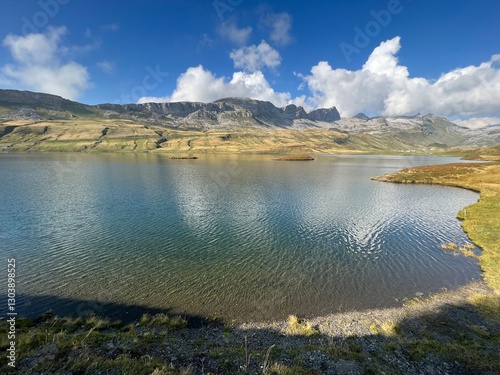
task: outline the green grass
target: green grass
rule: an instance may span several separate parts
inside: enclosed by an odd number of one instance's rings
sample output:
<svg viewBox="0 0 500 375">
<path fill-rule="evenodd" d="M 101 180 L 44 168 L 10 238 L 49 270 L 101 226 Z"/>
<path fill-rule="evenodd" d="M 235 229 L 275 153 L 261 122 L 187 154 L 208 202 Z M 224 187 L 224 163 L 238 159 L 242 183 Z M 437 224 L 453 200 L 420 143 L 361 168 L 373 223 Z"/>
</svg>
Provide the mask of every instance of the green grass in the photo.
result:
<svg viewBox="0 0 500 375">
<path fill-rule="evenodd" d="M 57 373 L 62 370 L 85 374 L 95 371 L 102 373 L 111 373 L 149 375 L 155 371 L 159 374 L 190 374 L 189 369 L 176 370 L 165 366 L 164 360 L 153 356 L 144 355 L 160 346 L 166 331 L 159 334 L 150 334 L 138 335 L 133 325 L 125 325 L 118 321 L 114 322 L 95 316 L 91 316 L 85 319 L 79 318 L 64 318 L 54 317 L 49 314 L 33 321 L 26 319 L 17 319 L 16 324 L 16 353 L 18 363 L 28 358 L 38 358 L 33 366 L 32 371 L 51 373 Z M 169 332 L 186 327 L 186 321 L 178 317 L 169 317 L 163 314 L 147 317 L 147 323 L 149 327 L 167 327 Z M 10 346 L 6 335 L 0 335 L 0 350 L 5 350 Z M 111 356 L 104 354 L 115 345 L 122 354 L 117 356 Z M 7 331 L 8 322 L 4 321 L 0 323 L 0 331 Z M 9 370 L 3 362 L 0 366 L 0 372 Z"/>
<path fill-rule="evenodd" d="M 410 360 L 418 361 L 423 359 L 430 354 L 439 356 L 448 360 L 461 362 L 466 364 L 468 368 L 474 373 L 495 373 L 500 367 L 500 357 L 491 353 L 485 353 L 483 344 L 476 339 L 472 340 L 469 339 L 455 340 L 451 342 L 444 342 L 437 340 L 422 339 L 417 341 L 410 342 L 404 346 L 409 354 Z M 496 345 L 500 344 L 497 337 Z"/>
<path fill-rule="evenodd" d="M 470 300 L 485 316 L 494 321 L 500 324 L 500 299 L 495 297 L 487 296 L 480 294 L 476 294 L 471 296 Z"/>
<path fill-rule="evenodd" d="M 271 330 L 265 336 L 263 332 L 242 331 L 236 326 L 211 325 L 201 329 L 185 328 L 185 319 L 163 315 L 145 315 L 137 322 L 127 325 L 93 316 L 86 318 L 60 318 L 49 315 L 33 321 L 21 318 L 17 323 L 17 353 L 19 362 L 29 361 L 30 373 L 120 374 L 157 375 L 188 375 L 200 370 L 199 356 L 217 364 L 219 374 L 259 374 L 263 375 L 318 374 L 324 373 L 310 365 L 319 365 L 310 358 L 323 358 L 331 364 L 352 362 L 366 373 L 401 373 L 396 364 L 386 361 L 396 355 L 418 362 L 432 356 L 437 361 L 458 362 L 472 373 L 492 373 L 500 367 L 500 359 L 497 354 L 500 343 L 498 299 L 470 293 L 470 300 L 478 312 L 471 311 L 467 304 L 451 305 L 453 311 L 469 310 L 468 318 L 452 322 L 448 311 L 425 307 L 428 301 L 423 299 L 418 306 L 404 308 L 420 310 L 400 320 L 382 319 L 367 320 L 364 325 L 371 333 L 338 337 L 328 335 L 295 316 L 290 317 L 285 330 Z M 187 358 L 173 367 L 170 363 L 172 356 L 183 357 L 185 352 Z M 3 334 L 0 338 L 0 349 L 5 351 L 8 345 Z M 480 313 L 486 317 L 482 322 L 471 315 Z M 8 324 L 0 321 L 0 329 L 4 332 Z M 8 369 L 2 363 L 0 373 Z M 447 301 L 441 305 L 446 307 L 451 302 Z M 248 335 L 243 342 L 242 334 Z M 168 354 L 173 348 L 175 354 Z"/>
<path fill-rule="evenodd" d="M 266 371 L 265 375 L 319 375 L 320 373 L 316 371 L 310 369 L 306 369 L 300 366 L 301 365 L 287 366 L 278 364 L 274 364 L 268 371 Z"/>
<path fill-rule="evenodd" d="M 144 326 L 169 328 L 175 330 L 185 328 L 187 325 L 187 321 L 179 316 L 171 317 L 165 314 L 157 314 L 152 316 L 148 314 L 144 314 L 140 319 L 140 324 Z"/>
</svg>

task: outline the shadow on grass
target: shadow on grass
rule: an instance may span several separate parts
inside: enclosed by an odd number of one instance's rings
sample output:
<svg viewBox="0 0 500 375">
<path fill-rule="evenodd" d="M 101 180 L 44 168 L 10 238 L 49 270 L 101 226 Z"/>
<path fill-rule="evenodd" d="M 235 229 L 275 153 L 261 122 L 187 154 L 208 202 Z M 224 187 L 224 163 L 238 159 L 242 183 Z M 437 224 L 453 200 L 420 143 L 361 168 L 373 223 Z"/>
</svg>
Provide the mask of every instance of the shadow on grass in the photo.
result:
<svg viewBox="0 0 500 375">
<path fill-rule="evenodd" d="M 82 301 L 43 296 L 43 304 L 47 302 L 46 298 L 53 298 L 55 315 L 86 318 L 96 303 L 99 308 L 92 313 L 110 321 L 119 319 L 134 324 L 110 325 L 100 329 L 88 322 L 70 332 L 64 328 L 66 323 L 51 318 L 30 322 L 19 321 L 17 336 L 18 346 L 18 373 L 119 374 L 377 374 L 500 374 L 500 314 L 498 297 L 490 297 L 476 303 L 444 301 L 427 306 L 423 303 L 400 310 L 398 315 L 382 310 L 338 314 L 303 322 L 304 326 L 315 328 L 302 335 L 296 325 L 302 322 L 293 319 L 289 321 L 270 324 L 225 325 L 194 316 L 186 318 L 188 326 L 173 326 L 160 320 L 154 327 L 140 317 L 147 315 L 169 314 L 168 310 L 90 301 Z M 86 306 L 85 314 L 80 316 L 75 306 Z M 38 297 L 29 297 L 35 308 Z M 1 349 L 5 350 L 7 344 L 2 336 Z M 290 321 L 294 321 L 294 330 L 290 330 Z M 2 364 L 0 372 L 9 370 Z"/>
<path fill-rule="evenodd" d="M 144 314 L 153 315 L 161 314 L 174 315 L 170 309 L 153 308 L 139 305 L 130 305 L 111 302 L 103 302 L 95 300 L 81 300 L 56 296 L 41 296 L 19 295 L 16 298 L 16 311 L 18 315 L 32 320 L 48 312 L 55 316 L 77 318 L 85 318 L 91 316 L 97 316 L 112 321 L 121 321 L 124 323 L 131 323 L 140 319 Z M 188 322 L 189 327 L 198 328 L 209 321 L 206 318 L 194 315 L 190 316 L 186 315 L 184 317 Z M 0 298 L 0 317 L 5 317 L 6 313 L 5 309 L 7 302 L 7 298 Z M 46 308 L 50 305 L 50 309 Z"/>
</svg>

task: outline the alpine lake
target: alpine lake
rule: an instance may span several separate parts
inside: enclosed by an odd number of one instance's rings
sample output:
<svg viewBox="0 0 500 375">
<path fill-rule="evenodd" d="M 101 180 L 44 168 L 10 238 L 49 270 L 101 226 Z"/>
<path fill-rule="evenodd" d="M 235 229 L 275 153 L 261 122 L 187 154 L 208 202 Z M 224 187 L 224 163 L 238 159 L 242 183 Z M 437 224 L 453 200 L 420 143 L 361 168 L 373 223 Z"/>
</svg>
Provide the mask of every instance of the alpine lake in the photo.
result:
<svg viewBox="0 0 500 375">
<path fill-rule="evenodd" d="M 310 317 L 342 311 L 399 306 L 403 300 L 458 287 L 480 277 L 480 269 L 474 259 L 442 250 L 440 245 L 451 242 L 461 245 L 470 243 L 455 215 L 460 209 L 477 201 L 479 194 L 458 188 L 424 185 L 405 185 L 376 182 L 369 178 L 412 166 L 457 162 L 458 158 L 438 157 L 359 155 L 315 155 L 315 161 L 301 162 L 275 161 L 270 155 L 201 155 L 198 160 L 170 160 L 166 155 L 146 154 L 0 154 L 0 252 L 5 268 L 8 257 L 16 260 L 17 312 L 32 317 L 51 309 L 57 315 L 104 314 L 122 319 L 146 312 L 158 312 L 231 321 L 265 321 L 282 319 L 291 314 Z M 5 281 L 0 287 L 5 297 Z M 2 299 L 2 309 L 8 304 Z"/>
</svg>

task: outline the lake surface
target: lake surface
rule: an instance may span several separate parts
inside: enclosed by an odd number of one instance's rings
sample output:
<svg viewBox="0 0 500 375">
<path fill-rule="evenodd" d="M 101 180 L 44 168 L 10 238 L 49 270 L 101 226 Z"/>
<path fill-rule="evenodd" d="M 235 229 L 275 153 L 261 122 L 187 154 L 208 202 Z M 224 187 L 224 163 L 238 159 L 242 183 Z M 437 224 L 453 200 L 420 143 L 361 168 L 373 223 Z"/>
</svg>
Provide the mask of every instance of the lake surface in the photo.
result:
<svg viewBox="0 0 500 375">
<path fill-rule="evenodd" d="M 457 287 L 480 277 L 480 270 L 474 260 L 444 252 L 439 245 L 450 241 L 460 244 L 468 242 L 456 217 L 458 210 L 478 200 L 478 194 L 457 188 L 423 185 L 402 185 L 370 181 L 371 177 L 416 165 L 456 162 L 456 158 L 383 156 L 321 156 L 311 162 L 277 162 L 266 156 L 210 156 L 196 160 L 173 160 L 153 155 L 82 155 L 0 154 L 0 250 L 2 269 L 6 269 L 7 257 L 15 257 L 17 265 L 18 312 L 32 316 L 52 308 L 57 314 L 112 313 L 120 315 L 136 314 L 147 310 L 244 321 L 279 319 L 291 314 L 310 317 L 338 311 L 399 305 L 403 298 Z M 5 308 L 6 274 L 1 275 L 1 308 Z"/>
</svg>

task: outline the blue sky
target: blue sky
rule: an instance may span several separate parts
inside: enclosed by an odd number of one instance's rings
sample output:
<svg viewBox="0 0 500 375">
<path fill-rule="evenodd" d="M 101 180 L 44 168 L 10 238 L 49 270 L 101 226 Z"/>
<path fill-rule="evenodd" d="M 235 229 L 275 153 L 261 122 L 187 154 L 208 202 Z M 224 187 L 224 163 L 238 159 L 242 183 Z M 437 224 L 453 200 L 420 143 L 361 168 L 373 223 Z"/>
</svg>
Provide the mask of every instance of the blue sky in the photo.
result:
<svg viewBox="0 0 500 375">
<path fill-rule="evenodd" d="M 279 106 L 294 103 L 308 108 L 336 106 L 344 117 L 358 113 L 394 115 L 430 112 L 463 121 L 464 125 L 477 126 L 496 122 L 500 115 L 500 3 L 496 0 L 471 1 L 457 0 L 292 1 L 210 0 L 206 1 L 128 0 L 103 0 L 99 2 L 72 0 L 29 0 L 15 2 L 11 0 L 3 2 L 0 18 L 0 87 L 48 92 L 89 104 L 187 100 L 210 101 L 229 96 L 246 96 L 270 101 Z"/>
</svg>

